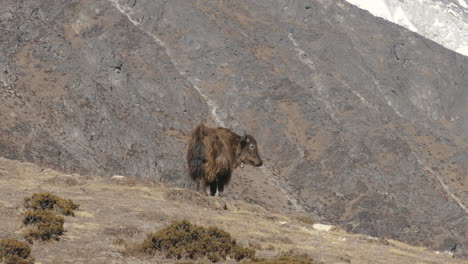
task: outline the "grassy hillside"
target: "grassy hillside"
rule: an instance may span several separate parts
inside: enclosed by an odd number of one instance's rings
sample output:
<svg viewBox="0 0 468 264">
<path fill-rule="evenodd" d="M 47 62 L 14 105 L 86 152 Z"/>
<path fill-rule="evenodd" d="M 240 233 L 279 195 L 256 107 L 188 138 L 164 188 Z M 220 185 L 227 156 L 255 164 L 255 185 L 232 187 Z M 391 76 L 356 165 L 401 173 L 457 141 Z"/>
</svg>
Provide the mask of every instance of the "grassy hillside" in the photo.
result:
<svg viewBox="0 0 468 264">
<path fill-rule="evenodd" d="M 0 230 L 0 238 L 15 238 L 24 242 L 23 235 L 26 230 L 21 221 L 25 212 L 24 199 L 35 193 L 48 192 L 81 204 L 74 216 L 66 216 L 64 226 L 65 232 L 58 241 L 34 241 L 31 254 L 38 263 L 177 263 L 184 260 L 167 259 L 159 255 L 152 257 L 138 257 L 122 254 L 127 246 L 143 242 L 147 234 L 161 229 L 175 220 L 187 220 L 199 226 L 214 226 L 226 230 L 239 245 L 256 250 L 256 257 L 269 258 L 285 253 L 306 254 L 313 258 L 315 263 L 464 263 L 459 259 L 453 259 L 445 253 L 436 253 L 424 248 L 415 247 L 385 238 L 373 238 L 361 235 L 350 234 L 338 229 L 330 231 L 321 231 L 313 227 L 314 220 L 302 215 L 282 215 L 273 213 L 261 207 L 239 200 L 233 200 L 221 197 L 205 197 L 190 190 L 174 188 L 150 181 L 128 177 L 118 176 L 111 178 L 81 175 L 68 175 L 32 164 L 0 158 Z M 236 260 L 228 259 L 226 263 L 234 263 Z M 198 261 L 211 263 L 206 259 Z"/>
</svg>

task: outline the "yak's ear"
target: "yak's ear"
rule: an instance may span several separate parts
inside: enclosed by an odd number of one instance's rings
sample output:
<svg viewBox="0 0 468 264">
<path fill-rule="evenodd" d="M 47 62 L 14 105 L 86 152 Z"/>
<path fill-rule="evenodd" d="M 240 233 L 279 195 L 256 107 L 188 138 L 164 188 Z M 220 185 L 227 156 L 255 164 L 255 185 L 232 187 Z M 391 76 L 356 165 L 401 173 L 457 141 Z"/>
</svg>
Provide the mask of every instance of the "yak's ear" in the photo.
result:
<svg viewBox="0 0 468 264">
<path fill-rule="evenodd" d="M 240 142 L 241 148 L 244 148 L 246 146 L 248 139 L 247 135 L 244 133 L 244 135 L 240 138 Z"/>
</svg>

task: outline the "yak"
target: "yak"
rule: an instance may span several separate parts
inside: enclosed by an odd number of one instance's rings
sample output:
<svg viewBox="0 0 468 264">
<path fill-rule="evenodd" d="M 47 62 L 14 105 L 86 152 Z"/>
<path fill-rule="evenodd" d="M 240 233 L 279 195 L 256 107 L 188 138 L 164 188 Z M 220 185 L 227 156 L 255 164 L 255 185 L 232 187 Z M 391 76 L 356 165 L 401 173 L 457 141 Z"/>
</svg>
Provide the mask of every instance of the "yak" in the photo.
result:
<svg viewBox="0 0 468 264">
<path fill-rule="evenodd" d="M 189 176 L 197 185 L 196 189 L 200 192 L 200 184 L 202 192 L 206 195 L 207 184 L 210 189 L 210 195 L 214 196 L 218 190 L 218 195 L 222 195 L 225 185 L 229 183 L 233 170 L 239 166 L 243 167 L 245 163 L 257 167 L 262 166 L 263 162 L 259 155 L 256 141 L 254 137 L 245 133 L 241 136 L 224 127 L 212 128 L 206 126 L 202 123 L 193 130 L 189 143 L 186 157 L 188 166 Z"/>
</svg>

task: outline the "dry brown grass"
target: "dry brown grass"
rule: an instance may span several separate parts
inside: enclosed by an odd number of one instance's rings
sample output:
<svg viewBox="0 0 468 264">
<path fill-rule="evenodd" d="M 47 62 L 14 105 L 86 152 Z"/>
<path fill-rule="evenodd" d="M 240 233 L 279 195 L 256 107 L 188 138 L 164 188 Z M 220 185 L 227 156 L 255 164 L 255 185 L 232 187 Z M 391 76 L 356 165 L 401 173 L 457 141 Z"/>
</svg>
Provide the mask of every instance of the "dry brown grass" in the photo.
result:
<svg viewBox="0 0 468 264">
<path fill-rule="evenodd" d="M 313 259 L 306 255 L 294 255 L 287 254 L 279 256 L 270 259 L 260 258 L 254 258 L 250 260 L 246 260 L 241 262 L 243 264 L 314 264 Z M 195 262 L 185 261 L 177 264 L 196 264 Z"/>
<path fill-rule="evenodd" d="M 122 236 L 128 237 L 132 237 L 142 232 L 138 227 L 130 225 L 128 225 L 126 226 L 107 227 L 103 230 L 103 234 L 117 237 Z"/>
<path fill-rule="evenodd" d="M 0 263 L 9 264 L 33 264 L 35 259 L 30 256 L 31 251 L 30 246 L 26 243 L 17 241 L 16 239 L 2 239 L 0 242 Z"/>
<path fill-rule="evenodd" d="M 310 215 L 304 214 L 298 214 L 294 216 L 296 217 L 295 218 L 299 221 L 305 224 L 312 226 L 316 222 Z"/>
<path fill-rule="evenodd" d="M 250 204 L 240 200 L 233 200 L 223 197 L 206 197 L 191 191 L 171 188 L 157 185 L 153 186 L 137 182 L 136 186 L 128 186 L 107 178 L 87 176 L 83 184 L 74 186 L 57 185 L 47 180 L 68 175 L 31 164 L 0 158 L 0 237 L 12 236 L 20 230 L 24 212 L 23 203 L 25 197 L 31 197 L 32 193 L 42 193 L 46 190 L 55 195 L 65 198 L 79 197 L 81 212 L 75 211 L 76 217 L 72 218 L 66 217 L 64 227 L 66 231 L 60 238 L 60 243 L 35 241 L 32 253 L 37 263 L 87 263 L 91 264 L 112 263 L 132 264 L 143 263 L 212 263 L 205 257 L 198 259 L 164 259 L 165 252 L 155 251 L 156 256 L 126 257 L 115 252 L 125 252 L 134 243 L 142 243 L 147 233 L 159 230 L 170 220 L 188 219 L 193 223 L 202 223 L 206 226 L 214 225 L 230 233 L 233 238 L 256 250 L 256 255 L 267 258 L 254 260 L 258 263 L 275 260 L 269 258 L 283 252 L 294 256 L 305 253 L 312 257 L 315 263 L 374 263 L 391 264 L 438 263 L 465 264 L 467 260 L 453 257 L 446 254 L 435 254 L 430 250 L 388 239 L 388 245 L 383 241 L 379 242 L 362 235 L 347 233 L 343 230 L 325 231 L 314 230 L 308 219 L 297 219 L 295 214 L 283 215 L 270 212 L 257 205 Z M 236 261 L 227 257 L 226 263 L 235 263 Z M 227 203 L 228 210 L 222 210 L 223 203 Z M 59 210 L 54 209 L 49 211 L 59 215 Z M 81 181 L 85 176 L 77 176 Z M 26 226 L 25 230 L 34 226 Z"/>
<path fill-rule="evenodd" d="M 254 259 L 249 261 L 241 262 L 244 264 L 314 264 L 313 259 L 306 255 L 282 255 L 275 258 L 269 259 Z"/>
</svg>

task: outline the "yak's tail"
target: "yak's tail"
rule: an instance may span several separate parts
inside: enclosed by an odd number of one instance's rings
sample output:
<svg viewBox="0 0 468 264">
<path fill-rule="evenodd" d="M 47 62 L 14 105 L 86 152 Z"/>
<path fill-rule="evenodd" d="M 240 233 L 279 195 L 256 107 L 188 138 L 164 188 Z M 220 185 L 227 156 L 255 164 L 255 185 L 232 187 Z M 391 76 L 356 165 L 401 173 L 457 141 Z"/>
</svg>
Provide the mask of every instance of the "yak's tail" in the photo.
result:
<svg viewBox="0 0 468 264">
<path fill-rule="evenodd" d="M 205 126 L 201 123 L 193 132 L 190 140 L 186 158 L 187 160 L 189 175 L 193 180 L 198 180 L 204 177 L 205 146 L 204 146 L 203 142 L 205 131 Z"/>
</svg>

